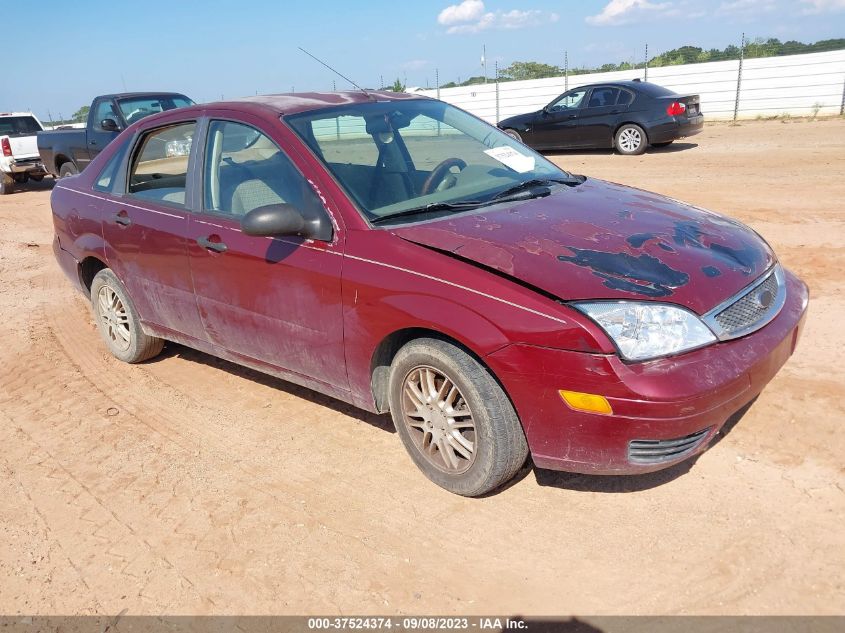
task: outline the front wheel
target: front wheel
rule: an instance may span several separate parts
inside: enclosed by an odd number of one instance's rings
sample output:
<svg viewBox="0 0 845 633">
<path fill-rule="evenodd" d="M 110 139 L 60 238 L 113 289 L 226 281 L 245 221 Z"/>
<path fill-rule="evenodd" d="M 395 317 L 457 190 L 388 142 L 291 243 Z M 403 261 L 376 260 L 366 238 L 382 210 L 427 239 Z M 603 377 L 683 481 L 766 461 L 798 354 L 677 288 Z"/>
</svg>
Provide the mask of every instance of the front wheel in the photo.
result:
<svg viewBox="0 0 845 633">
<path fill-rule="evenodd" d="M 474 358 L 455 345 L 441 340 L 425 338 L 412 341 L 399 350 L 392 362 L 389 385 L 390 410 L 397 432 L 411 458 L 428 478 L 448 491 L 465 496 L 478 496 L 491 491 L 513 478 L 528 456 L 528 447 L 519 419 L 509 399 L 490 373 Z"/>
<path fill-rule="evenodd" d="M 59 178 L 64 178 L 76 175 L 79 173 L 75 165 L 71 162 L 67 162 L 62 164 L 59 171 Z"/>
<path fill-rule="evenodd" d="M 515 130 L 509 128 L 503 130 L 507 135 L 511 137 L 520 142 L 524 142 L 520 134 Z"/>
<path fill-rule="evenodd" d="M 164 343 L 162 339 L 150 336 L 143 332 L 138 314 L 124 286 L 110 269 L 103 269 L 96 274 L 91 285 L 91 302 L 99 331 L 110 352 L 117 358 L 128 363 L 139 363 L 158 355 L 163 348 Z"/>
<path fill-rule="evenodd" d="M 615 146 L 618 152 L 625 155 L 638 155 L 643 153 L 648 145 L 647 137 L 644 131 L 640 126 L 633 124 L 626 124 L 619 128 L 615 137 Z"/>
</svg>

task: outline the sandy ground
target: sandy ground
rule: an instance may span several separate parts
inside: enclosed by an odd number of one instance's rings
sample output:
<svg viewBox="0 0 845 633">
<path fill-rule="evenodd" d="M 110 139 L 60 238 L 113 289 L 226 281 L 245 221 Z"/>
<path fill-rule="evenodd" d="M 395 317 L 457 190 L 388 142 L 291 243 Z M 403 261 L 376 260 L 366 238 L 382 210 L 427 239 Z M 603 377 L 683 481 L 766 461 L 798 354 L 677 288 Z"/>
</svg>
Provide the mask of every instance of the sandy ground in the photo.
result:
<svg viewBox="0 0 845 633">
<path fill-rule="evenodd" d="M 104 352 L 85 302 L 59 272 L 52 255 L 48 181 L 0 199 L 0 321 L 4 322 L 0 369 L 0 613 L 260 614 L 292 613 L 737 614 L 828 614 L 845 612 L 845 469 L 845 370 L 842 365 L 845 252 L 845 119 L 712 125 L 691 141 L 633 159 L 602 152 L 553 155 L 553 160 L 573 171 L 647 188 L 732 215 L 756 228 L 812 287 L 811 314 L 797 353 L 736 427 L 694 463 L 640 478 L 599 478 L 525 469 L 517 483 L 489 498 L 472 500 L 452 496 L 431 484 L 413 467 L 386 417 L 371 416 L 316 394 L 172 344 L 157 360 L 141 366 L 123 365 Z"/>
</svg>

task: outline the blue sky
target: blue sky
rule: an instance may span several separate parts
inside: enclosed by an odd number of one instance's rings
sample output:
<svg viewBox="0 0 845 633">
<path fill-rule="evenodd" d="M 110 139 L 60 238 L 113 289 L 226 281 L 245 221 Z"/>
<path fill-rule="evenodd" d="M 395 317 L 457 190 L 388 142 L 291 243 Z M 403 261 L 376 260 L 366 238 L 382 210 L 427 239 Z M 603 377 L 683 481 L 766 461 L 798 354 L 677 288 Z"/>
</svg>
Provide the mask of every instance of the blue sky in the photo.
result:
<svg viewBox="0 0 845 633">
<path fill-rule="evenodd" d="M 296 2 L 253 0 L 249 2 L 150 0 L 137 4 L 83 0 L 70 5 L 49 0 L 39 5 L 39 20 L 28 19 L 3 25 L 4 71 L 0 86 L 0 111 L 32 109 L 39 117 L 70 115 L 97 94 L 127 90 L 175 90 L 202 101 L 264 93 L 331 89 L 335 79 L 339 90 L 349 86 L 296 49 L 304 47 L 365 87 L 378 87 L 382 75 L 386 84 L 399 76 L 413 86 L 435 85 L 435 68 L 444 82 L 482 73 L 480 55 L 485 44 L 491 75 L 494 59 L 504 66 L 517 59 L 562 64 L 565 50 L 572 66 L 642 59 L 644 43 L 654 53 L 688 44 L 711 48 L 738 42 L 743 31 L 750 37 L 774 37 L 810 41 L 845 36 L 845 0 L 419 0 L 387 0 Z M 2 12 L 7 19 L 15 5 Z"/>
</svg>

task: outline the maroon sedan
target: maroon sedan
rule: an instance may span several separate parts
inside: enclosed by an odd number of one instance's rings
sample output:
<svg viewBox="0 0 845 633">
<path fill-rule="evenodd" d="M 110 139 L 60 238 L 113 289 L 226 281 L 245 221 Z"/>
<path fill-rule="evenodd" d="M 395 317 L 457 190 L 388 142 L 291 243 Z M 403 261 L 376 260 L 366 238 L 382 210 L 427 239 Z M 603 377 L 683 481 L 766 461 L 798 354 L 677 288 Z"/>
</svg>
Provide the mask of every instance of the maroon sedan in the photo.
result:
<svg viewBox="0 0 845 633">
<path fill-rule="evenodd" d="M 353 92 L 270 96 L 183 108 L 147 118 L 126 129 L 80 176 L 62 180 L 52 192 L 56 257 L 66 273 L 90 299 L 101 334 L 112 354 L 130 364 L 151 359 L 170 340 L 292 381 L 373 412 L 389 412 L 412 460 L 438 485 L 461 495 L 481 495 L 509 480 L 531 455 L 537 467 L 588 473 L 642 473 L 670 466 L 703 450 L 725 422 L 762 390 L 794 351 L 807 309 L 807 286 L 781 266 L 762 237 L 736 221 L 655 194 L 567 173 L 506 134 L 457 108 L 435 100 L 390 93 Z"/>
</svg>

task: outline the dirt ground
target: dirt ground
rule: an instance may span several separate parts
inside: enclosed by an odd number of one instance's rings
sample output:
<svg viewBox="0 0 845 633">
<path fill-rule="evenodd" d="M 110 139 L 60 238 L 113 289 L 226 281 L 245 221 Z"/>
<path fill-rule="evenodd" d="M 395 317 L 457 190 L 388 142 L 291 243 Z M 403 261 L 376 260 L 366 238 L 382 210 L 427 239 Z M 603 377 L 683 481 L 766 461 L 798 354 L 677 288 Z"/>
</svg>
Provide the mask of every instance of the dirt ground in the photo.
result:
<svg viewBox="0 0 845 633">
<path fill-rule="evenodd" d="M 137 367 L 119 363 L 100 344 L 86 303 L 61 275 L 51 253 L 52 230 L 47 180 L 0 199 L 0 321 L 4 322 L 0 363 L 0 613 L 9 614 L 140 614 L 426 613 L 599 614 L 829 614 L 845 612 L 845 432 L 845 370 L 842 366 L 845 256 L 845 119 L 712 125 L 691 141 L 632 158 L 601 152 L 553 155 L 552 160 L 573 171 L 653 190 L 740 218 L 768 238 L 783 262 L 810 283 L 812 295 L 809 320 L 796 354 L 736 426 L 696 462 L 644 477 L 600 478 L 525 469 L 517 483 L 488 498 L 473 500 L 450 495 L 427 481 L 412 465 L 386 417 L 368 415 L 331 399 L 173 344 L 159 359 Z"/>
</svg>

